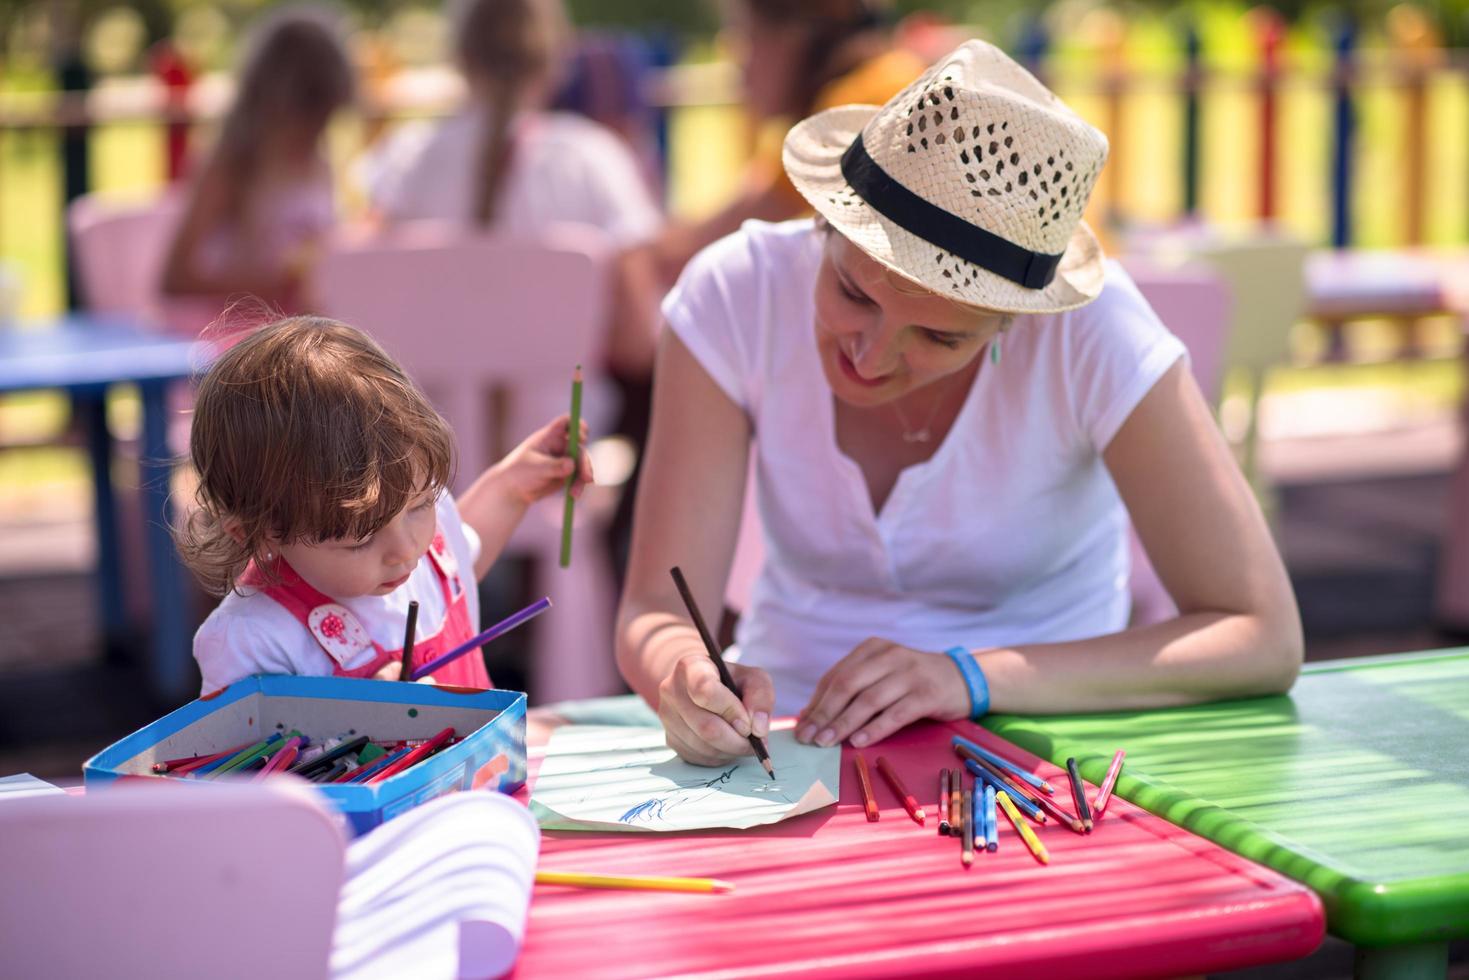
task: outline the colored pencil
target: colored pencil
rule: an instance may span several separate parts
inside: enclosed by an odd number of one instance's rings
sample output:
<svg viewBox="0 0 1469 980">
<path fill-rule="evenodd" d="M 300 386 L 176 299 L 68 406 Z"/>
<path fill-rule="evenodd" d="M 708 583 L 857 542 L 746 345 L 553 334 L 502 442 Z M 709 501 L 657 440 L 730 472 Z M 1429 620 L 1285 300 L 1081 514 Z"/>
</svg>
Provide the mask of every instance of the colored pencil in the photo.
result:
<svg viewBox="0 0 1469 980">
<path fill-rule="evenodd" d="M 1002 790 L 996 793 L 996 801 L 1033 855 L 1043 864 L 1049 864 L 1049 856 L 1047 850 L 1033 832 L 1028 823 L 1024 821 L 1007 793 Z"/>
<path fill-rule="evenodd" d="M 1040 818 L 1035 822 L 1046 823 L 1045 814 L 1049 815 L 1075 833 L 1082 834 L 1087 831 L 1079 818 L 1066 811 L 1051 797 L 1035 792 L 1024 785 L 1010 780 L 996 781 L 996 790 L 1005 790 L 1010 796 L 1013 802 L 1024 812 L 1029 812 L 1027 805 L 1032 806 L 1041 812 Z M 1002 777 L 1001 771 L 994 767 L 988 767 L 987 772 L 990 777 Z M 966 765 L 983 766 L 971 760 L 966 760 Z"/>
<path fill-rule="evenodd" d="M 192 770 L 189 774 L 192 778 L 201 778 L 214 772 L 234 761 L 242 760 L 251 752 L 261 749 L 268 744 L 268 740 L 261 740 L 249 744 L 238 751 L 223 758 L 218 758 L 211 762 L 203 764 Z"/>
<path fill-rule="evenodd" d="M 436 734 L 424 744 L 410 750 L 406 755 L 375 773 L 363 781 L 369 784 L 378 782 L 390 777 L 416 764 L 436 751 L 451 739 L 455 733 L 454 727 L 446 727 Z"/>
<path fill-rule="evenodd" d="M 949 836 L 951 827 L 948 818 L 948 801 L 950 794 L 950 769 L 942 768 L 940 772 L 940 777 L 938 801 L 936 807 L 939 817 L 938 833 L 942 836 Z"/>
<path fill-rule="evenodd" d="M 296 774 L 306 776 L 310 775 L 313 770 L 328 768 L 340 758 L 358 752 L 369 743 L 368 735 L 360 735 L 338 745 L 307 763 L 294 766 L 290 771 Z"/>
<path fill-rule="evenodd" d="M 222 765 L 208 773 L 210 779 L 215 778 L 221 775 L 238 770 L 272 749 L 275 744 L 284 740 L 283 736 L 279 733 L 274 733 L 264 741 L 228 760 Z M 202 768 L 197 772 L 205 772 Z"/>
<path fill-rule="evenodd" d="M 997 769 L 987 768 L 973 760 L 965 760 L 965 767 L 976 779 L 993 783 L 997 789 L 1008 792 L 1019 808 L 1036 823 L 1046 823 L 1046 817 L 1034 797 L 1028 795 L 1013 782 L 1001 775 Z"/>
<path fill-rule="evenodd" d="M 1093 805 L 1094 818 L 1100 819 L 1109 801 L 1121 770 L 1125 753 L 1123 750 L 1118 750 L 1114 755 L 1103 783 Z"/>
<path fill-rule="evenodd" d="M 987 844 L 987 829 L 984 819 L 984 814 L 982 802 L 982 793 L 984 785 L 982 780 L 976 780 L 974 786 L 970 789 L 973 827 L 974 847 L 977 852 L 985 849 Z"/>
<path fill-rule="evenodd" d="M 1077 762 L 1074 757 L 1068 757 L 1066 765 L 1077 815 L 1084 828 L 1088 833 L 1092 830 L 1093 824 Z"/>
<path fill-rule="evenodd" d="M 868 822 L 877 822 L 880 818 L 880 813 L 874 796 L 870 778 L 870 773 L 865 758 L 858 752 L 854 757 L 854 763 L 857 773 L 864 808 Z"/>
<path fill-rule="evenodd" d="M 742 698 L 742 693 L 734 680 L 689 588 L 686 580 L 678 566 L 673 566 L 670 572 L 678 592 L 704 644 L 707 653 L 715 665 L 724 686 L 738 698 Z M 752 732 L 747 737 L 758 760 L 771 779 L 775 778 L 773 767 L 767 748 L 763 740 Z"/>
<path fill-rule="evenodd" d="M 1004 771 L 1047 794 L 1055 792 L 1048 782 L 1020 766 L 969 740 L 956 736 L 951 741 L 957 752 L 961 746 L 969 752 L 971 757 L 982 758 Z"/>
<path fill-rule="evenodd" d="M 573 470 L 566 480 L 560 555 L 560 566 L 565 569 L 570 563 L 575 499 L 572 493 L 579 466 L 580 442 L 580 424 L 583 378 L 581 366 L 576 365 L 573 375 L 567 454 L 573 462 Z"/>
<path fill-rule="evenodd" d="M 224 759 L 241 751 L 254 743 L 245 743 L 222 751 L 203 756 L 198 756 L 169 760 L 154 765 L 153 772 L 165 772 L 175 775 L 182 775 L 206 764 Z"/>
<path fill-rule="evenodd" d="M 331 766 L 324 770 L 320 770 L 306 778 L 315 783 L 329 783 L 335 781 L 350 768 L 350 762 L 344 758 L 338 758 Z"/>
<path fill-rule="evenodd" d="M 350 768 L 339 775 L 334 781 L 345 783 L 359 783 L 406 755 L 413 748 L 404 746 L 392 752 L 360 765 L 355 768 Z"/>
<path fill-rule="evenodd" d="M 951 776 L 947 806 L 951 835 L 957 834 L 960 826 L 961 814 L 960 794 L 962 787 L 962 770 L 954 770 Z"/>
<path fill-rule="evenodd" d="M 256 773 L 254 779 L 258 781 L 270 774 L 279 771 L 284 771 L 294 760 L 299 753 L 302 742 L 301 737 L 294 737 L 288 739 L 280 750 L 275 752 L 260 771 Z"/>
<path fill-rule="evenodd" d="M 996 787 L 991 783 L 985 783 L 983 798 L 983 816 L 987 841 L 986 846 L 987 851 L 994 852 L 998 850 L 998 828 L 996 806 Z"/>
<path fill-rule="evenodd" d="M 961 842 L 961 862 L 966 868 L 971 866 L 974 860 L 973 803 L 973 797 L 972 792 L 966 792 L 961 789 L 961 830 L 960 834 Z"/>
<path fill-rule="evenodd" d="M 577 872 L 563 872 L 538 870 L 535 875 L 536 884 L 606 889 L 652 890 L 681 892 L 716 893 L 732 892 L 735 887 L 733 883 L 719 879 L 660 876 L 593 874 Z"/>
<path fill-rule="evenodd" d="M 414 671 L 410 680 L 416 680 L 427 676 L 446 664 L 456 660 L 473 650 L 477 650 L 489 642 L 502 636 L 521 624 L 535 618 L 551 607 L 551 597 L 544 596 L 516 613 L 512 613 L 477 636 L 472 636 L 447 653 L 441 654 Z"/>
<path fill-rule="evenodd" d="M 915 798 L 909 793 L 895 770 L 885 757 L 879 755 L 876 760 L 876 764 L 879 771 L 902 802 L 903 806 L 913 820 L 923 826 L 926 821 L 926 814 Z"/>
<path fill-rule="evenodd" d="M 419 609 L 419 604 L 417 600 L 411 600 L 408 605 L 404 642 L 402 650 L 400 674 L 400 680 L 411 682 L 413 649 L 416 641 L 416 625 Z"/>
</svg>

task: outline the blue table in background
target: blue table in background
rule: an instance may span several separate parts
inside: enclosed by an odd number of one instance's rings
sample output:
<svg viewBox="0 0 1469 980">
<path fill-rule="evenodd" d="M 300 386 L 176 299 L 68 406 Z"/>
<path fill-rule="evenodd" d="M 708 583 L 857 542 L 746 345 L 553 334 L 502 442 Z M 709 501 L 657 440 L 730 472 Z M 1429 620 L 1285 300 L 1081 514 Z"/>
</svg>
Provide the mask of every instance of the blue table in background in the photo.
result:
<svg viewBox="0 0 1469 980">
<path fill-rule="evenodd" d="M 153 628 L 146 678 L 155 697 L 173 704 L 195 696 L 191 667 L 190 619 L 182 570 L 169 533 L 169 480 L 173 462 L 167 440 L 168 419 L 166 394 L 170 385 L 190 378 L 209 363 L 211 345 L 151 331 L 124 317 L 73 315 L 51 322 L 0 332 L 0 394 L 49 389 L 68 391 L 86 428 L 98 535 L 98 574 L 102 620 L 109 637 L 117 637 L 126 626 L 120 555 L 111 472 L 113 441 L 107 422 L 105 400 L 108 389 L 118 384 L 136 384 L 143 405 L 140 480 L 150 585 Z"/>
</svg>

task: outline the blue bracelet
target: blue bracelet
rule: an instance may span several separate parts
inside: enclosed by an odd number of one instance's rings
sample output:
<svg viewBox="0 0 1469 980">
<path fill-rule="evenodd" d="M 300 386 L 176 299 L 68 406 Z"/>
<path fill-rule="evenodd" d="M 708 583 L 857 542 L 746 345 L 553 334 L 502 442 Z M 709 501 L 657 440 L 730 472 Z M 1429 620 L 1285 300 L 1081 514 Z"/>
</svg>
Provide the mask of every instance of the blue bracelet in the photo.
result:
<svg viewBox="0 0 1469 980">
<path fill-rule="evenodd" d="M 988 712 L 990 698 L 987 681 L 977 660 L 966 647 L 956 646 L 945 651 L 945 655 L 949 657 L 959 668 L 969 693 L 971 708 L 970 719 L 977 721 Z"/>
</svg>

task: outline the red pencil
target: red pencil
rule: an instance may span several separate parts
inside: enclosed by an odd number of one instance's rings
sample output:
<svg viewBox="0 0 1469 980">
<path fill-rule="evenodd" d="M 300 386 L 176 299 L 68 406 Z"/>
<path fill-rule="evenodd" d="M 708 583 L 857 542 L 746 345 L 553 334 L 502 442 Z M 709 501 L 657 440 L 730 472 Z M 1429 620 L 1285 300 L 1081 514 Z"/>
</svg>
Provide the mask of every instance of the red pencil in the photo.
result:
<svg viewBox="0 0 1469 980">
<path fill-rule="evenodd" d="M 926 821 L 926 815 L 914 796 L 908 792 L 895 770 L 884 756 L 878 756 L 876 762 L 879 771 L 902 802 L 905 809 L 914 820 L 922 826 Z"/>
<path fill-rule="evenodd" d="M 860 753 L 854 755 L 854 761 L 863 798 L 863 803 L 868 822 L 876 822 L 881 818 L 874 796 L 868 767 L 864 757 Z"/>
<path fill-rule="evenodd" d="M 286 742 L 284 747 L 275 753 L 261 770 L 256 773 L 252 781 L 259 781 L 271 773 L 283 770 L 293 763 L 299 752 L 302 742 L 301 737 L 294 737 Z"/>
<path fill-rule="evenodd" d="M 1115 754 L 1093 805 L 1094 818 L 1100 819 L 1109 800 L 1121 769 L 1125 753 L 1123 750 L 1118 750 Z"/>
<path fill-rule="evenodd" d="M 205 756 L 171 760 L 154 766 L 154 772 L 168 772 L 175 775 L 186 773 L 214 761 L 236 754 L 254 743 L 244 743 L 219 753 Z M 159 765 L 168 767 L 160 771 Z"/>
<path fill-rule="evenodd" d="M 454 729 L 450 727 L 442 730 L 426 742 L 407 753 L 401 759 L 366 779 L 364 784 L 373 784 L 398 773 L 426 758 L 454 736 Z"/>
</svg>

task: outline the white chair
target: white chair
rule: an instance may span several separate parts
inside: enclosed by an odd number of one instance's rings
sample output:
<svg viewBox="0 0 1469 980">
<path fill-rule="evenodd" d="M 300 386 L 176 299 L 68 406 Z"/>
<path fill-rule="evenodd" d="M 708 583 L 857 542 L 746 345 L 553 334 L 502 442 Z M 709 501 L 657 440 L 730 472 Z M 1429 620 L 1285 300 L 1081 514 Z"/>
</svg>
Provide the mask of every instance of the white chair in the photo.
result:
<svg viewBox="0 0 1469 980">
<path fill-rule="evenodd" d="M 321 311 L 371 333 L 407 370 L 454 429 L 459 452 L 458 490 L 541 424 L 569 409 L 571 371 L 580 362 L 586 376 L 584 407 L 595 432 L 599 415 L 610 417 L 599 367 L 608 309 L 609 242 L 597 228 L 562 225 L 535 239 L 482 234 L 442 224 L 409 224 L 379 238 L 331 243 L 317 265 L 313 284 Z M 533 693 L 542 701 L 605 695 L 622 690 L 612 651 L 614 584 L 604 531 L 616 494 L 590 486 L 578 504 L 571 567 L 558 567 L 562 498 L 552 497 L 531 509 L 512 539 L 511 547 L 537 556 L 537 591 L 551 596 L 556 607 L 536 624 L 538 640 L 531 671 Z"/>
</svg>

